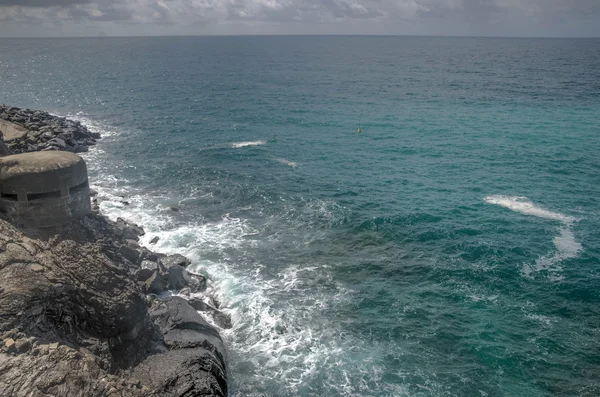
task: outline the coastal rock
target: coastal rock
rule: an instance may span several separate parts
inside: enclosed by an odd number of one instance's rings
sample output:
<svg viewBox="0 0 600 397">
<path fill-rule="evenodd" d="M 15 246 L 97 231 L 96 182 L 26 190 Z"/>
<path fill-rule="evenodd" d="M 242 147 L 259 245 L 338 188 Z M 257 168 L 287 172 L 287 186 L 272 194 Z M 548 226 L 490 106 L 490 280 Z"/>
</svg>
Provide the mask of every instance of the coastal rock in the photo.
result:
<svg viewBox="0 0 600 397">
<path fill-rule="evenodd" d="M 172 254 L 174 255 L 162 256 L 161 255 L 161 260 L 165 267 L 179 266 L 183 267 L 187 267 L 191 262 L 189 259 L 182 255 L 178 254 Z"/>
<path fill-rule="evenodd" d="M 9 136 L 5 137 L 6 146 L 13 154 L 46 150 L 65 150 L 75 152 L 86 152 L 88 147 L 94 145 L 96 140 L 100 138 L 100 134 L 90 132 L 85 126 L 78 122 L 51 115 L 49 113 L 27 109 L 22 109 L 5 105 L 0 105 L 0 130 L 7 130 Z M 0 154 L 3 149 L 0 144 Z"/>
<path fill-rule="evenodd" d="M 228 314 L 224 313 L 208 304 L 201 299 L 195 298 L 189 299 L 189 304 L 198 311 L 206 312 L 210 314 L 214 322 L 220 327 L 226 329 L 232 328 L 232 323 L 231 318 Z"/>
<path fill-rule="evenodd" d="M 150 241 L 149 244 L 155 244 L 159 241 L 160 237 L 158 236 L 153 237 Z"/>
<path fill-rule="evenodd" d="M 164 353 L 151 356 L 137 366 L 132 372 L 133 377 L 140 380 L 144 384 L 152 384 L 155 390 L 159 391 L 159 395 L 170 396 L 227 396 L 225 353 L 222 341 L 217 331 L 204 320 L 183 298 L 173 297 L 165 301 L 154 300 L 150 312 L 150 316 L 161 332 L 165 344 L 170 350 Z"/>
<path fill-rule="evenodd" d="M 116 225 L 121 231 L 122 235 L 127 239 L 137 240 L 141 236 L 145 235 L 143 228 L 132 222 L 128 222 L 121 218 L 117 218 Z"/>
<path fill-rule="evenodd" d="M 225 351 L 218 333 L 184 300 L 154 301 L 149 312 L 146 298 L 138 288 L 127 264 L 114 255 L 115 243 L 106 235 L 112 226 L 115 240 L 120 239 L 112 224 L 96 215 L 89 215 L 86 219 L 71 225 L 42 240 L 27 236 L 6 222 L 0 220 L 0 354 L 0 395 L 21 397 L 82 395 L 89 396 L 161 396 L 188 395 L 227 396 Z M 152 291 L 163 292 L 167 282 L 159 272 L 159 264 L 144 261 L 142 266 L 154 268 L 150 283 Z M 80 241 L 65 239 L 70 233 Z"/>
<path fill-rule="evenodd" d="M 171 264 L 170 266 L 163 263 L 166 269 L 165 274 L 168 281 L 169 289 L 176 290 L 182 289 L 187 286 L 191 278 L 188 272 L 183 267 L 176 264 L 175 265 Z"/>
</svg>

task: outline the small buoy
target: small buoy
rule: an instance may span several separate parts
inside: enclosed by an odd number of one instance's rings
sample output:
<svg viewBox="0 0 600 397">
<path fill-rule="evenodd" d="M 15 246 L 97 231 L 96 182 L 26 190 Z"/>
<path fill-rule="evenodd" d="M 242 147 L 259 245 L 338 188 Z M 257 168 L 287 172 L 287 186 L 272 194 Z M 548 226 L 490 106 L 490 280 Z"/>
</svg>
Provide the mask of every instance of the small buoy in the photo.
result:
<svg viewBox="0 0 600 397">
<path fill-rule="evenodd" d="M 357 131 L 357 133 L 361 133 L 362 131 L 363 130 L 359 127 Z"/>
</svg>

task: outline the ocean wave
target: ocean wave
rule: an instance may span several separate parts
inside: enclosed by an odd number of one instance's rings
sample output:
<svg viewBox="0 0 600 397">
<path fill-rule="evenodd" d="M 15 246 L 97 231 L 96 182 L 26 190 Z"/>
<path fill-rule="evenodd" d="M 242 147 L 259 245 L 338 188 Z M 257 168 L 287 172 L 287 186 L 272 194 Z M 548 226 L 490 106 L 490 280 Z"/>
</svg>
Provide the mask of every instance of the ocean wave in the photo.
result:
<svg viewBox="0 0 600 397">
<path fill-rule="evenodd" d="M 517 196 L 491 195 L 484 198 L 487 203 L 501 206 L 522 214 L 534 216 L 542 218 L 555 220 L 566 223 L 574 222 L 576 218 L 548 210 L 538 206 L 531 202 L 527 197 Z"/>
<path fill-rule="evenodd" d="M 484 198 L 487 203 L 498 205 L 519 213 L 562 222 L 558 230 L 560 234 L 553 239 L 555 251 L 547 255 L 542 256 L 536 260 L 534 264 L 524 264 L 522 271 L 526 277 L 532 277 L 532 273 L 544 271 L 549 273 L 552 280 L 558 281 L 563 278 L 560 272 L 562 271 L 561 262 L 565 260 L 578 257 L 583 249 L 582 245 L 576 240 L 572 227 L 577 218 L 548 210 L 536 205 L 526 197 L 518 196 L 491 195 Z"/>
<path fill-rule="evenodd" d="M 287 165 L 293 168 L 297 167 L 297 162 L 292 161 L 282 158 L 275 158 L 274 161 L 276 161 L 282 164 Z"/>
<path fill-rule="evenodd" d="M 266 143 L 267 142 L 263 140 L 259 140 L 257 141 L 253 141 L 239 142 L 231 143 L 230 147 L 231 146 L 233 148 L 241 148 L 250 146 L 254 146 L 265 145 Z"/>
</svg>

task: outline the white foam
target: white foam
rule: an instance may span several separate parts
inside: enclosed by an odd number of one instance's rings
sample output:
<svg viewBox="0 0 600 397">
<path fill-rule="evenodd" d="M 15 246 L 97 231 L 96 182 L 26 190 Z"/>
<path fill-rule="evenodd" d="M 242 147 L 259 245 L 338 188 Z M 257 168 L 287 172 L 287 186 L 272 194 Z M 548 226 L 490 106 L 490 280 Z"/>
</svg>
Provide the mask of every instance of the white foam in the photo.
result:
<svg viewBox="0 0 600 397">
<path fill-rule="evenodd" d="M 514 196 L 493 195 L 483 198 L 487 203 L 499 205 L 519 213 L 557 221 L 561 222 L 559 229 L 560 234 L 553 239 L 553 243 L 555 248 L 554 252 L 536 259 L 535 264 L 525 264 L 522 271 L 525 276 L 531 277 L 533 272 L 545 271 L 549 273 L 551 279 L 557 281 L 563 278 L 560 273 L 562 269 L 561 262 L 566 259 L 576 258 L 583 249 L 582 245 L 576 241 L 572 228 L 574 222 L 578 220 L 577 218 L 548 210 L 537 206 L 526 197 Z"/>
<path fill-rule="evenodd" d="M 262 140 L 257 140 L 259 141 L 254 141 L 240 142 L 232 143 L 231 146 L 233 148 L 241 148 L 251 146 L 265 145 L 266 143 L 266 141 Z"/>
<path fill-rule="evenodd" d="M 293 168 L 297 167 L 298 164 L 295 162 L 282 158 L 275 158 L 274 160 L 282 164 L 287 165 Z"/>
<path fill-rule="evenodd" d="M 542 218 L 551 219 L 563 222 L 572 222 L 576 220 L 576 218 L 568 216 L 555 212 L 553 212 L 537 206 L 526 197 L 516 196 L 493 195 L 483 198 L 487 203 L 494 204 L 507 208 L 519 213 L 538 217 Z"/>
</svg>

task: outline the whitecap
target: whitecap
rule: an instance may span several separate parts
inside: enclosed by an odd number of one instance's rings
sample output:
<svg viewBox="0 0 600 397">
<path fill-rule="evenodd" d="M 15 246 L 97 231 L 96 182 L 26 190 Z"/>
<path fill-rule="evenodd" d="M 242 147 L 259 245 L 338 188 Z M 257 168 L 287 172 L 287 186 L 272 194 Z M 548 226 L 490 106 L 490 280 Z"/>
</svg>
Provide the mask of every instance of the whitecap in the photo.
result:
<svg viewBox="0 0 600 397">
<path fill-rule="evenodd" d="M 553 239 L 555 251 L 537 259 L 534 264 L 524 264 L 522 271 L 525 276 L 531 277 L 533 272 L 545 271 L 549 273 L 551 280 L 557 281 L 562 279 L 560 263 L 566 259 L 576 258 L 580 254 L 583 249 L 582 245 L 576 241 L 572 227 L 577 218 L 548 210 L 536 205 L 526 197 L 518 196 L 493 195 L 483 198 L 487 203 L 501 206 L 522 214 L 553 220 L 561 222 L 559 229 L 560 234 Z"/>
<path fill-rule="evenodd" d="M 287 165 L 293 168 L 297 167 L 297 162 L 292 161 L 282 158 L 275 158 L 274 160 L 282 164 Z"/>
<path fill-rule="evenodd" d="M 266 143 L 266 141 L 262 140 L 257 140 L 259 141 L 254 141 L 238 142 L 232 143 L 231 146 L 233 148 L 241 148 L 250 146 L 254 146 L 265 145 Z"/>
<path fill-rule="evenodd" d="M 519 196 L 490 195 L 484 198 L 487 203 L 501 206 L 522 214 L 534 216 L 542 218 L 555 220 L 568 223 L 572 222 L 576 220 L 574 217 L 568 216 L 539 207 L 532 202 L 527 197 Z"/>
</svg>

